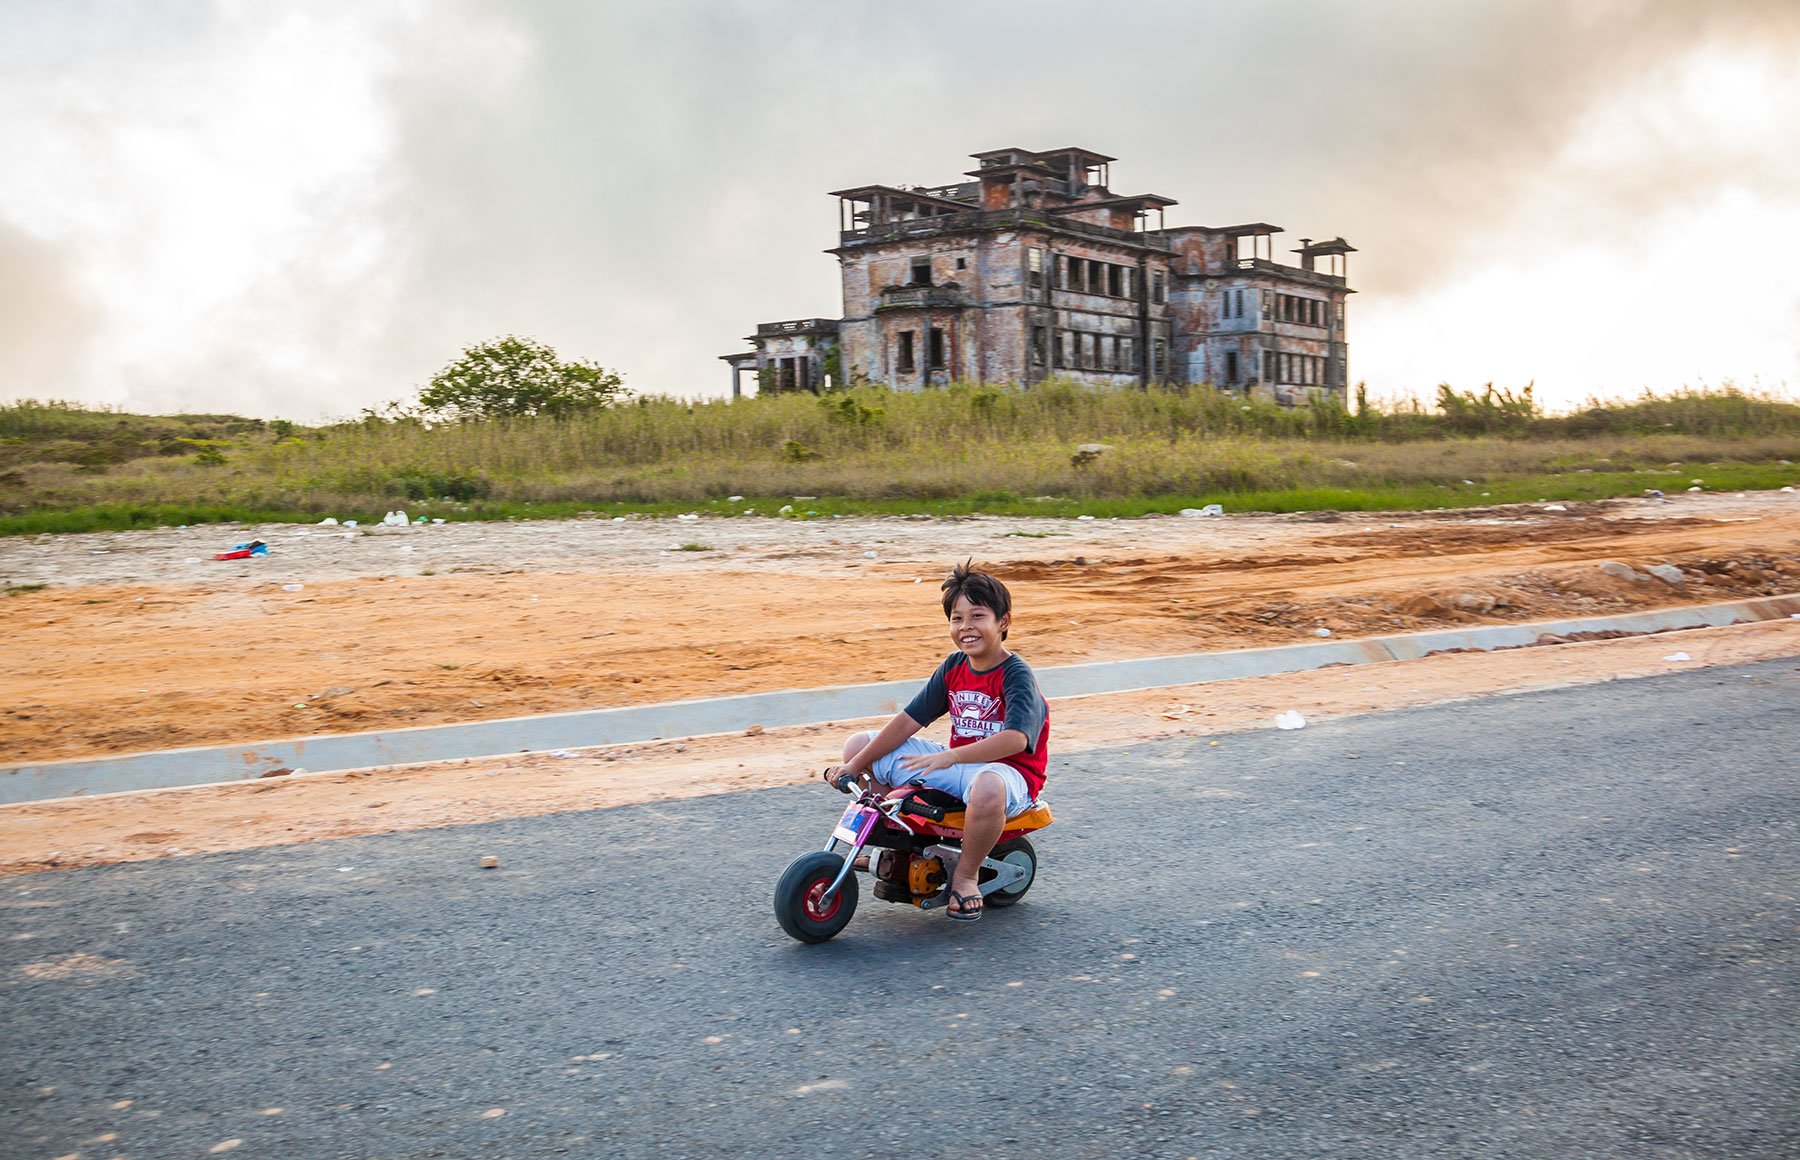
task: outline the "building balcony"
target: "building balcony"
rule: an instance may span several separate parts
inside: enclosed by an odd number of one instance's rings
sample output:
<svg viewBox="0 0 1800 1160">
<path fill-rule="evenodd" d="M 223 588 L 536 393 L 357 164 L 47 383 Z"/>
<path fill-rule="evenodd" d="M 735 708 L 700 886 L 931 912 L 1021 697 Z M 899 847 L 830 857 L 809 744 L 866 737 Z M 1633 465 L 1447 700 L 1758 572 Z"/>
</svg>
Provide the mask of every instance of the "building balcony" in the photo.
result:
<svg viewBox="0 0 1800 1160">
<path fill-rule="evenodd" d="M 1262 258 L 1239 258 L 1227 263 L 1228 272 L 1241 272 L 1264 273 L 1286 278 L 1326 285 L 1345 286 L 1345 277 L 1286 265 Z"/>
<path fill-rule="evenodd" d="M 860 229 L 840 232 L 840 246 L 929 237 L 944 234 L 1039 228 L 1157 250 L 1167 251 L 1172 248 L 1168 238 L 1159 232 L 1131 232 L 1079 221 L 1040 210 L 1026 208 L 995 211 L 974 210 L 877 224 Z"/>
<path fill-rule="evenodd" d="M 809 319 L 762 323 L 757 325 L 757 336 L 770 336 L 805 333 L 836 333 L 839 327 L 839 320 L 813 318 Z"/>
<path fill-rule="evenodd" d="M 881 290 L 875 310 L 915 309 L 945 307 L 954 308 L 966 305 L 967 301 L 960 287 L 953 284 L 937 285 L 890 286 Z"/>
</svg>

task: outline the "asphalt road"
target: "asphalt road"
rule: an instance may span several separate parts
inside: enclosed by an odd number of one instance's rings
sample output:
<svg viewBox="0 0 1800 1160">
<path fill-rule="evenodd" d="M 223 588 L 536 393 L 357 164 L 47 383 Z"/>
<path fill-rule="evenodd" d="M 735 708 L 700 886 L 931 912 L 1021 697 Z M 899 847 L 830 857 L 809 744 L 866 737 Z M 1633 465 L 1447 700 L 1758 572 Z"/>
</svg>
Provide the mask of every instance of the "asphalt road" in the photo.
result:
<svg viewBox="0 0 1800 1160">
<path fill-rule="evenodd" d="M 0 882 L 0 1155 L 14 1157 L 401 1157 L 938 1155 L 969 1146 L 980 1156 L 1789 1157 L 1800 1155 L 1800 851 L 1794 809 L 1800 773 L 1800 662 L 1789 660 L 1415 710 L 1054 760 L 1040 878 L 1023 904 L 967 926 L 863 896 L 859 914 L 837 941 L 811 948 L 786 939 L 770 914 L 770 888 L 788 860 L 821 844 L 843 800 L 821 788 L 796 788 L 275 849 L 17 877 Z"/>
</svg>

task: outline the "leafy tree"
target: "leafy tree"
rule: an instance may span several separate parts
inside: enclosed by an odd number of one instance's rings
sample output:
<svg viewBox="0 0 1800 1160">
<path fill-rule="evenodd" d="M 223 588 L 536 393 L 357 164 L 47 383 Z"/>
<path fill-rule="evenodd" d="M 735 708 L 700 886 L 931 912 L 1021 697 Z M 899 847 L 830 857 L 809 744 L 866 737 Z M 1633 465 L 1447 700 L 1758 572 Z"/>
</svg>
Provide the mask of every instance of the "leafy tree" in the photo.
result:
<svg viewBox="0 0 1800 1160">
<path fill-rule="evenodd" d="M 426 412 L 464 419 L 486 419 L 537 415 L 563 417 L 604 407 L 625 391 L 622 376 L 587 360 L 562 361 L 551 347 L 535 340 L 510 335 L 467 347 L 460 358 L 440 371 L 420 394 L 419 403 Z"/>
</svg>

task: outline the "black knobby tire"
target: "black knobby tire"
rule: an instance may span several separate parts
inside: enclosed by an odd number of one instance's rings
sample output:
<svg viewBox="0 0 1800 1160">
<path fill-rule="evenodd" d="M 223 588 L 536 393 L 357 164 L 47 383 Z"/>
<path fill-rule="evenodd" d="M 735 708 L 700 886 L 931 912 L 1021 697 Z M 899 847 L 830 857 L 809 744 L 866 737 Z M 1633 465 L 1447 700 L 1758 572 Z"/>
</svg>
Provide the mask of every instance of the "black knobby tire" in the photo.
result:
<svg viewBox="0 0 1800 1160">
<path fill-rule="evenodd" d="M 820 943 L 832 938 L 848 924 L 856 909 L 859 885 L 854 872 L 847 877 L 829 903 L 821 906 L 820 897 L 843 868 L 843 858 L 834 852 L 818 851 L 797 858 L 783 874 L 776 887 L 774 901 L 775 914 L 783 930 L 795 939 L 809 943 Z"/>
<path fill-rule="evenodd" d="M 1006 907 L 1013 905 L 1021 900 L 1035 880 L 1037 861 L 1035 849 L 1028 839 L 1020 837 L 996 846 L 989 855 L 992 859 L 1027 865 L 1027 874 L 1021 883 L 1013 887 L 984 894 L 984 906 Z M 994 875 L 992 871 L 983 870 L 983 881 L 991 879 Z"/>
</svg>

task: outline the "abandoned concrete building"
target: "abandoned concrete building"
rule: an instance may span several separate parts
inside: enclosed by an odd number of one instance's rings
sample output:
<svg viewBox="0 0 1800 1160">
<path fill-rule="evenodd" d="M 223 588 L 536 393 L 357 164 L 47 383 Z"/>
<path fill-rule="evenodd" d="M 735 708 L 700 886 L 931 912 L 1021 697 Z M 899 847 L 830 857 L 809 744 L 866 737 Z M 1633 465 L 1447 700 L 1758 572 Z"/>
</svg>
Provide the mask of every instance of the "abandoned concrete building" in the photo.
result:
<svg viewBox="0 0 1800 1160">
<path fill-rule="evenodd" d="M 836 255 L 842 276 L 842 317 L 762 323 L 748 339 L 754 350 L 721 356 L 730 365 L 734 398 L 748 372 L 762 393 L 821 390 L 830 382 L 865 381 L 915 389 L 957 381 L 1030 384 L 1054 377 L 1094 383 L 1195 383 L 1292 405 L 1326 394 L 1341 399 L 1347 383 L 1345 309 L 1349 246 L 1341 237 L 1321 242 L 1302 238 L 1295 266 L 1274 259 L 1274 224 L 1164 228 L 1163 211 L 1177 202 L 1156 194 L 1118 195 L 1109 190 L 1111 157 L 1077 147 L 1035 152 L 1010 147 L 978 153 L 967 182 L 933 187 L 864 186 L 836 191 L 841 213 Z"/>
</svg>

